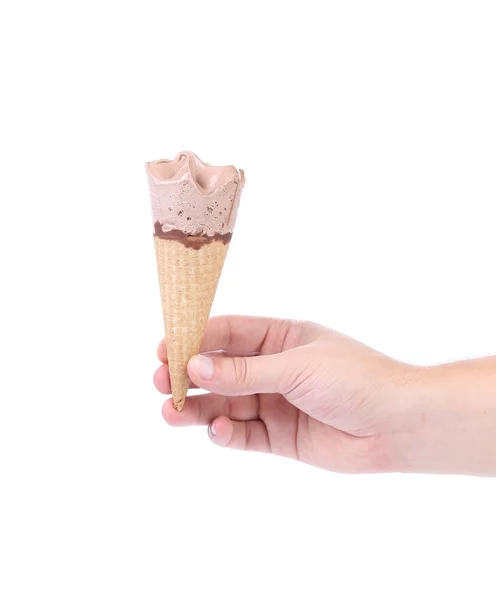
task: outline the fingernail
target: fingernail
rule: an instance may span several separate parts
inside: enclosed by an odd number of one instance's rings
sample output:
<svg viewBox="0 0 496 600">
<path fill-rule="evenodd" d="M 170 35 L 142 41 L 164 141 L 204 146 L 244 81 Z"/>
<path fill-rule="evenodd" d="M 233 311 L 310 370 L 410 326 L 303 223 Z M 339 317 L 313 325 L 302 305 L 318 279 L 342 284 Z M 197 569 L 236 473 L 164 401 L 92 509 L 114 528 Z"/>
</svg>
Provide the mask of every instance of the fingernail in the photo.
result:
<svg viewBox="0 0 496 600">
<path fill-rule="evenodd" d="M 201 379 L 205 380 L 209 380 L 213 378 L 214 372 L 214 363 L 211 359 L 206 356 L 202 355 L 198 355 L 193 358 L 194 366 L 198 373 Z"/>
<path fill-rule="evenodd" d="M 216 434 L 215 422 L 211 422 L 213 423 L 210 423 L 208 429 L 209 433 L 211 436 L 215 436 Z"/>
</svg>

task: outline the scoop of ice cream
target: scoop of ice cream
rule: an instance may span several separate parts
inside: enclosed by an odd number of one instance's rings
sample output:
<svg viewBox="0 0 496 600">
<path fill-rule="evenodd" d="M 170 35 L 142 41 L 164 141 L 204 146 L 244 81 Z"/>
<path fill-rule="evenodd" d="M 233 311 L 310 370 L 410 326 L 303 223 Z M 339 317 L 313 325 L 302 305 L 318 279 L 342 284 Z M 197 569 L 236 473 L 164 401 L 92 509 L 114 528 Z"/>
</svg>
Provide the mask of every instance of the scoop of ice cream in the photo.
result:
<svg viewBox="0 0 496 600">
<path fill-rule="evenodd" d="M 241 192 L 244 185 L 244 173 L 233 166 L 215 167 L 203 162 L 193 152 L 182 152 L 172 160 L 161 159 L 146 163 L 154 227 L 158 224 L 163 233 L 179 231 L 187 235 L 200 236 L 212 236 L 232 233 L 237 214 Z"/>
</svg>

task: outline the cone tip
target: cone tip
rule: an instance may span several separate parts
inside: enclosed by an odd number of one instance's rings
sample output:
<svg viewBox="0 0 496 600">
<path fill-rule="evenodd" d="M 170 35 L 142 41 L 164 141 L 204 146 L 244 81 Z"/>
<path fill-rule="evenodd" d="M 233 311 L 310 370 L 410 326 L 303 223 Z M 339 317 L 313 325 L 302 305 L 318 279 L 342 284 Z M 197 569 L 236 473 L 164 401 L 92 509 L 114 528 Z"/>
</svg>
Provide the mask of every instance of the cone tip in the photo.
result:
<svg viewBox="0 0 496 600">
<path fill-rule="evenodd" d="M 178 398 L 173 397 L 173 406 L 175 410 L 179 412 L 183 409 L 185 402 L 185 396 Z"/>
</svg>

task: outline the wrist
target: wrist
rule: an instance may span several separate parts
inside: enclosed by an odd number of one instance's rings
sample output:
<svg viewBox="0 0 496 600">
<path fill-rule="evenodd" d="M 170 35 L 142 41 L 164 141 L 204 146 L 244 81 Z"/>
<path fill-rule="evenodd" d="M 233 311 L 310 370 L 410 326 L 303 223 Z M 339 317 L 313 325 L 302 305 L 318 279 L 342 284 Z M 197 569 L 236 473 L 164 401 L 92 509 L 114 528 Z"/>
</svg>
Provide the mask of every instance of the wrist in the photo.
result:
<svg viewBox="0 0 496 600">
<path fill-rule="evenodd" d="M 406 381 L 399 395 L 393 424 L 390 435 L 393 470 L 406 472 L 496 475 L 496 395 L 495 391 L 496 374 L 494 361 L 488 365 L 486 359 L 481 361 L 468 361 L 432 367 L 409 367 Z"/>
</svg>

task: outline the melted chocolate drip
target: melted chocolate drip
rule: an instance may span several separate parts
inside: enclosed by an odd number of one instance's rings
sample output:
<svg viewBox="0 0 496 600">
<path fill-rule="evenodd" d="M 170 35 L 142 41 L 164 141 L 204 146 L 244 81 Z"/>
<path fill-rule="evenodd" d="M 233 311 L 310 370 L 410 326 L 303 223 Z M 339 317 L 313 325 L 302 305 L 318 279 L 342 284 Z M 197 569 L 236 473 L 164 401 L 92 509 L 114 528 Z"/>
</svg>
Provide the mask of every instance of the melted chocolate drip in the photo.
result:
<svg viewBox="0 0 496 600">
<path fill-rule="evenodd" d="M 210 243 L 213 241 L 220 241 L 225 244 L 229 243 L 233 233 L 219 234 L 215 234 L 212 236 L 200 235 L 196 236 L 187 234 L 179 230 L 173 230 L 164 232 L 158 220 L 154 225 L 154 236 L 164 239 L 172 239 L 178 241 L 189 248 L 198 249 L 205 245 Z"/>
</svg>

